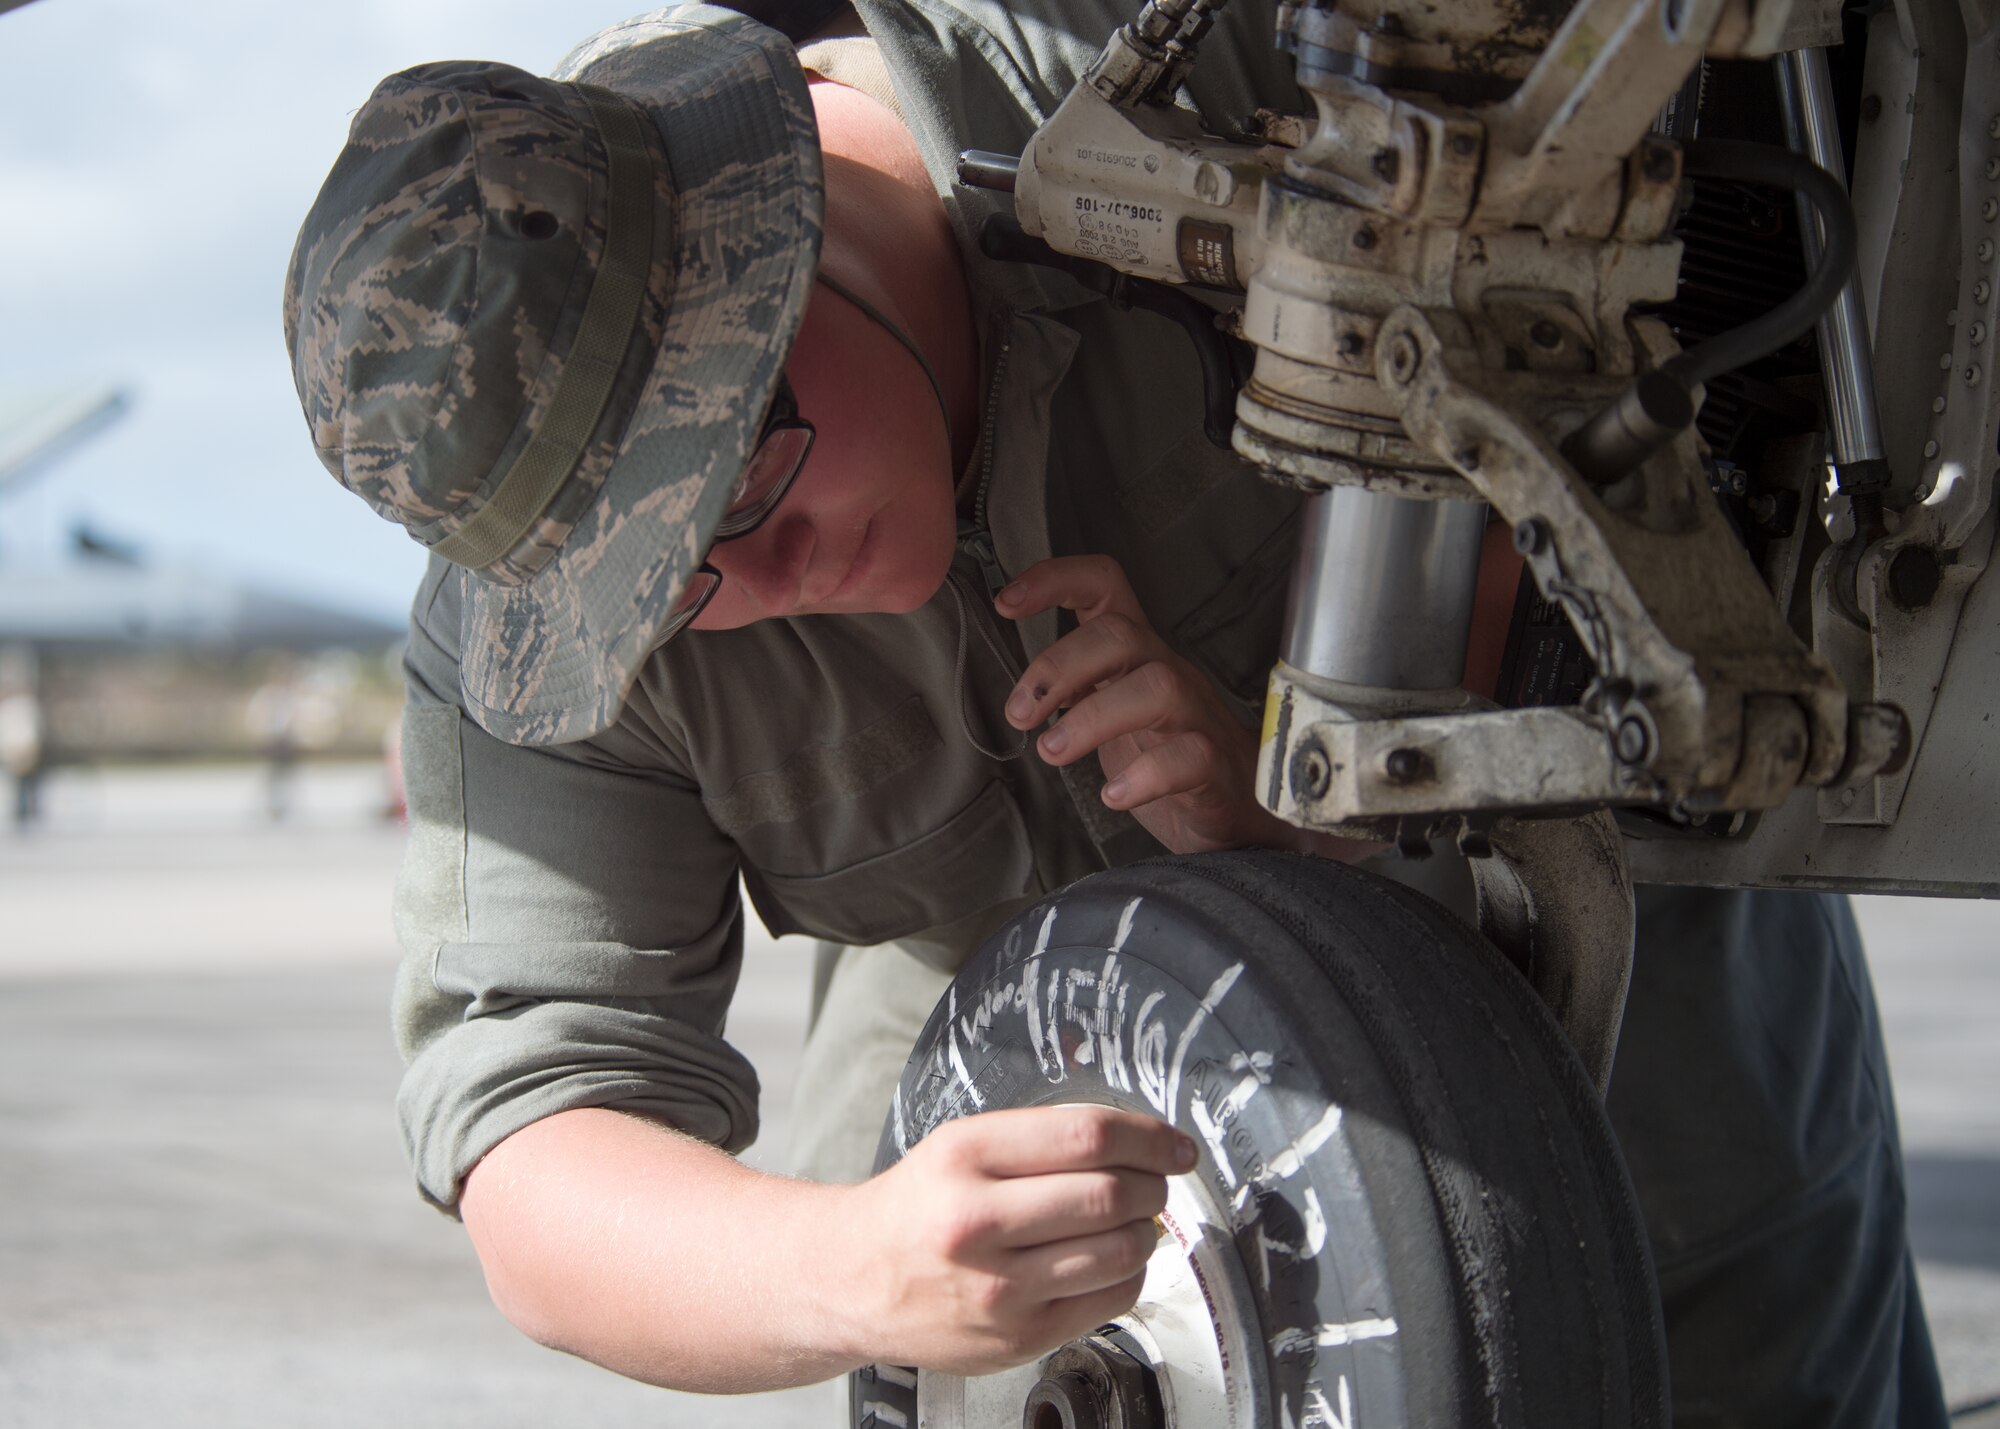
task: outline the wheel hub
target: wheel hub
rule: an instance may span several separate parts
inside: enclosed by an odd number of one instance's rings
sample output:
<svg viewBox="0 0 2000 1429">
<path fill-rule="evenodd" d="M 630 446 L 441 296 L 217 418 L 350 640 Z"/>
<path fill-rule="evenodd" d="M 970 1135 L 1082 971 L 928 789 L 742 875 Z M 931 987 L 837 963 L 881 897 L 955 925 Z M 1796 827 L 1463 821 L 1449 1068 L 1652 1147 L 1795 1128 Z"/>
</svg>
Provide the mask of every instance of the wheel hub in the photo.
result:
<svg viewBox="0 0 2000 1429">
<path fill-rule="evenodd" d="M 1022 1429 L 1160 1429 L 1163 1424 L 1157 1381 L 1151 1367 L 1131 1348 L 1117 1342 L 1128 1338 L 1112 1326 L 1103 1331 L 1071 1342 L 1051 1354 L 1041 1365 L 1042 1377 L 1030 1388 L 1023 1410 Z"/>
</svg>

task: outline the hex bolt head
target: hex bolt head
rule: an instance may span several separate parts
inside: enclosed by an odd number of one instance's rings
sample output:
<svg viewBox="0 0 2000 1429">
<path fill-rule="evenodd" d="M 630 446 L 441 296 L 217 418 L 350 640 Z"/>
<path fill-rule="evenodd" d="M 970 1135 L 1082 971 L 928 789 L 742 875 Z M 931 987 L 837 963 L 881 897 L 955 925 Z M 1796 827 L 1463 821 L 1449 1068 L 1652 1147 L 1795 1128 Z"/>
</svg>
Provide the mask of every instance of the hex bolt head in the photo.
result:
<svg viewBox="0 0 2000 1429">
<path fill-rule="evenodd" d="M 1400 785 L 1406 785 L 1424 781 L 1432 778 L 1433 770 L 1431 760 L 1423 751 L 1407 747 L 1390 750 L 1384 759 L 1384 774 L 1389 783 Z"/>
<path fill-rule="evenodd" d="M 1651 753 L 1651 736 L 1644 722 L 1635 715 L 1627 715 L 1617 726 L 1615 737 L 1615 754 L 1621 762 L 1628 765 L 1638 765 L 1643 763 Z"/>
<path fill-rule="evenodd" d="M 1529 337 L 1533 343 L 1542 348 L 1552 350 L 1560 346 L 1563 336 L 1561 327 L 1553 321 L 1545 318 L 1536 321 L 1530 326 Z"/>
<path fill-rule="evenodd" d="M 1546 522 L 1539 518 L 1529 517 L 1515 524 L 1512 531 L 1513 543 L 1517 552 L 1526 558 L 1541 554 L 1548 546 L 1550 541 L 1550 531 Z"/>
</svg>

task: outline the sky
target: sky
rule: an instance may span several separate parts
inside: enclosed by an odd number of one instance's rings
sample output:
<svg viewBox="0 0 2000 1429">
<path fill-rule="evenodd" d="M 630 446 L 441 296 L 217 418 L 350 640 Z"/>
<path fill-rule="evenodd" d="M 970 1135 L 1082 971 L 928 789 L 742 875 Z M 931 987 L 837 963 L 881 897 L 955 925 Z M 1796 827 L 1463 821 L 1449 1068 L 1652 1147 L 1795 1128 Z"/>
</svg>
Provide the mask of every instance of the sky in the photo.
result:
<svg viewBox="0 0 2000 1429">
<path fill-rule="evenodd" d="M 642 0 L 398 0 L 178 0 L 39 0 L 0 16 L 0 396 L 32 396 L 119 385 L 132 399 L 128 415 L 17 491 L 0 492 L 0 561 L 52 554 L 79 523 L 168 565 L 200 565 L 259 585 L 388 619 L 401 619 L 423 564 L 419 548 L 335 482 L 313 456 L 291 383 L 280 318 L 281 282 L 298 227 L 342 144 L 350 117 L 382 76 L 422 61 L 492 58 L 542 72 L 594 30 L 646 7 Z"/>
</svg>

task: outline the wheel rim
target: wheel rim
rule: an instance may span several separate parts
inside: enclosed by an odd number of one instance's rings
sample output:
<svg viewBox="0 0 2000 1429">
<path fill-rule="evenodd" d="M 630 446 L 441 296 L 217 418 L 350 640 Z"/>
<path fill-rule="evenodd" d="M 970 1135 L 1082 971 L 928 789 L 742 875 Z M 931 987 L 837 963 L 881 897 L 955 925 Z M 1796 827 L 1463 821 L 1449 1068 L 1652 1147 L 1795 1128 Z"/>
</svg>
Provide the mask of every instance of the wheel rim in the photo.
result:
<svg viewBox="0 0 2000 1429">
<path fill-rule="evenodd" d="M 1199 1178 L 1182 1176 L 1169 1180 L 1168 1205 L 1159 1218 L 1161 1233 L 1147 1268 L 1145 1288 L 1133 1310 L 1111 1322 L 1139 1347 L 1155 1379 L 1167 1429 L 1263 1429 L 1267 1424 L 1262 1335 L 1225 1209 L 1214 1202 Z M 926 1429 L 1022 1429 L 1028 1398 L 1043 1378 L 1042 1360 L 992 1375 L 967 1377 L 925 1372 L 918 1379 L 918 1423 Z"/>
</svg>

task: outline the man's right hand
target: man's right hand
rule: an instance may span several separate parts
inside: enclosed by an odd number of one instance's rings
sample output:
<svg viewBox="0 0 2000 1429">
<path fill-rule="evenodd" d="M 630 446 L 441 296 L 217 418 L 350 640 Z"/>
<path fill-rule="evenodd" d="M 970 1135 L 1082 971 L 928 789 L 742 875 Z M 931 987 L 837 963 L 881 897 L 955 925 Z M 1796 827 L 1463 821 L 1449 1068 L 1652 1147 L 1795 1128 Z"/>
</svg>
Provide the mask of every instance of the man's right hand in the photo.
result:
<svg viewBox="0 0 2000 1429">
<path fill-rule="evenodd" d="M 1166 1176 L 1191 1170 L 1198 1156 L 1192 1140 L 1156 1119 L 1103 1106 L 1068 1106 L 998 1111 L 946 1123 L 912 1148 L 900 1163 L 853 1190 L 848 1224 L 829 1232 L 873 1249 L 845 1300 L 849 1330 L 870 1358 L 959 1374 L 984 1374 L 1024 1362 L 1115 1317 L 1135 1303 L 1159 1232 L 1154 1219 L 1166 1203 Z"/>
</svg>

